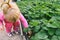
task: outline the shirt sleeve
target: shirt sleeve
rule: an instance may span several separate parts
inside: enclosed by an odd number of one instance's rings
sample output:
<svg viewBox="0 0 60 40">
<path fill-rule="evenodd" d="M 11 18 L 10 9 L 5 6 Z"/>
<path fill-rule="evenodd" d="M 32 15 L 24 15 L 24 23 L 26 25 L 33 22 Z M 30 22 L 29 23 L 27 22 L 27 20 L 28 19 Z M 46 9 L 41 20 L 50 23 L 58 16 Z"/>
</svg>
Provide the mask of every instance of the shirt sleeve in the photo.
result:
<svg viewBox="0 0 60 40">
<path fill-rule="evenodd" d="M 22 24 L 25 28 L 28 28 L 28 22 L 27 21 L 21 13 L 20 15 L 20 20 Z"/>
</svg>

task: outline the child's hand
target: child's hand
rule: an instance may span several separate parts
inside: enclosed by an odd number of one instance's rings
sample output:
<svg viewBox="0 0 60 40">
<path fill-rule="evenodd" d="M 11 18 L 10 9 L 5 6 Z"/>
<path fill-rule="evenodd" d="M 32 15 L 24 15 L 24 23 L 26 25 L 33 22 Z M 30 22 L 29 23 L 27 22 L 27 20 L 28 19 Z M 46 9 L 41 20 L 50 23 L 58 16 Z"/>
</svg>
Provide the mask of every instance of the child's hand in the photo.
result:
<svg viewBox="0 0 60 40">
<path fill-rule="evenodd" d="M 28 26 L 25 26 L 27 27 L 23 27 L 26 29 L 28 29 Z"/>
<path fill-rule="evenodd" d="M 4 29 L 2 24 L 0 27 L 0 31 L 2 31 Z"/>
</svg>

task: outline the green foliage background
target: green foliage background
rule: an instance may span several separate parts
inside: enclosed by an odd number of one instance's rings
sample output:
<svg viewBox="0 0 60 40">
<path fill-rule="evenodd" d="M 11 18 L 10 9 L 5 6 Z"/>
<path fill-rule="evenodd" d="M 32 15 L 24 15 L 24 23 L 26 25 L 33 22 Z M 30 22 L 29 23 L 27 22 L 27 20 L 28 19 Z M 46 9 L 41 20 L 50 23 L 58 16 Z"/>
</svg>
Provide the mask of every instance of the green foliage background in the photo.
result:
<svg viewBox="0 0 60 40">
<path fill-rule="evenodd" d="M 33 33 L 30 39 L 31 40 L 60 40 L 60 0 L 19 0 L 21 1 L 17 1 L 18 6 L 23 14 L 27 20 L 29 24 L 29 26 L 28 30 L 32 30 Z"/>
</svg>

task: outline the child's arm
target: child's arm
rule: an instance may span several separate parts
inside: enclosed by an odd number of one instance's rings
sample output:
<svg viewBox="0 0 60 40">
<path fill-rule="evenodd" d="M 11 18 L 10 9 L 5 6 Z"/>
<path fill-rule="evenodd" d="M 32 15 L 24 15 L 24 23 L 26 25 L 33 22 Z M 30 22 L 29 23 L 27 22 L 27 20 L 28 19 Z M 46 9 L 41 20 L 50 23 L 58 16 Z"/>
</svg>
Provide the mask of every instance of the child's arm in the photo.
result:
<svg viewBox="0 0 60 40">
<path fill-rule="evenodd" d="M 0 30 L 3 30 L 3 26 L 2 28 L 3 25 L 3 21 L 4 19 L 3 10 L 2 12 L 0 8 Z"/>
<path fill-rule="evenodd" d="M 25 28 L 28 28 L 28 24 L 27 21 L 21 13 L 20 14 L 20 20 L 22 24 Z"/>
</svg>

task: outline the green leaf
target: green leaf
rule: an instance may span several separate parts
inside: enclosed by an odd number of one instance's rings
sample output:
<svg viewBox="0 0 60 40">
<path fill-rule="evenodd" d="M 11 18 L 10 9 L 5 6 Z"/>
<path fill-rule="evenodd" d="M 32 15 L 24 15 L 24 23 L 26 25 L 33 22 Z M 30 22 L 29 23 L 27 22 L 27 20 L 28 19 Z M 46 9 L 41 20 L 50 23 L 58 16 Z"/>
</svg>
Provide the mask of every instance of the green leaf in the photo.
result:
<svg viewBox="0 0 60 40">
<path fill-rule="evenodd" d="M 40 22 L 38 21 L 40 20 L 32 20 L 32 21 L 28 23 L 33 26 L 38 26 Z"/>
<path fill-rule="evenodd" d="M 60 40 L 60 36 L 58 36 L 58 39 Z"/>
<path fill-rule="evenodd" d="M 60 26 L 59 17 L 57 16 L 52 17 L 49 21 L 51 23 L 49 24 L 53 26 L 52 29 L 53 27 L 60 28 Z"/>
<path fill-rule="evenodd" d="M 32 31 L 37 32 L 38 32 L 40 28 L 40 26 L 35 26 L 34 30 Z"/>
<path fill-rule="evenodd" d="M 48 37 L 44 31 L 41 31 L 36 34 L 35 35 L 36 38 L 39 39 L 46 39 Z"/>
<path fill-rule="evenodd" d="M 49 35 L 54 35 L 55 31 L 55 29 L 50 29 L 49 27 L 48 31 Z"/>
<path fill-rule="evenodd" d="M 60 36 L 60 29 L 57 29 L 56 31 L 56 35 Z"/>
<path fill-rule="evenodd" d="M 58 27 L 52 24 L 49 23 L 45 26 L 53 28 L 57 28 Z"/>
<path fill-rule="evenodd" d="M 58 40 L 57 36 L 54 35 L 51 40 Z"/>
<path fill-rule="evenodd" d="M 43 18 L 42 20 L 41 18 L 41 22 L 42 22 L 46 25 L 48 22 L 48 20 L 47 20 Z"/>
<path fill-rule="evenodd" d="M 38 37 L 33 36 L 29 39 L 32 40 L 41 40 L 36 38 Z"/>
<path fill-rule="evenodd" d="M 43 26 L 42 28 L 43 30 L 47 30 L 49 29 L 45 26 Z"/>
<path fill-rule="evenodd" d="M 45 39 L 43 40 L 51 40 L 47 38 Z"/>
</svg>

